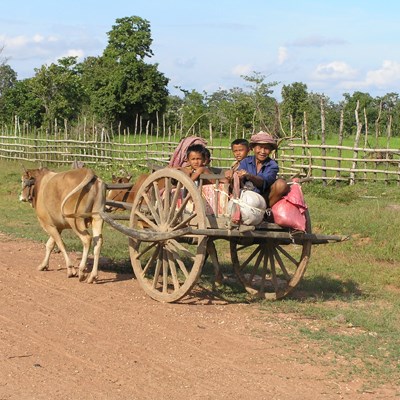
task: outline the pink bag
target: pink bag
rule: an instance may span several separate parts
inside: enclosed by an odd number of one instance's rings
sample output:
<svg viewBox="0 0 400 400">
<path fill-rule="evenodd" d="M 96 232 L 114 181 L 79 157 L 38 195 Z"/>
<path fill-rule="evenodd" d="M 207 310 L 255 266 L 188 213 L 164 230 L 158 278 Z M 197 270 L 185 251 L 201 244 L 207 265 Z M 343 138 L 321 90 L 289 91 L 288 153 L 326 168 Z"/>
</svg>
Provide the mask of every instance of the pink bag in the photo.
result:
<svg viewBox="0 0 400 400">
<path fill-rule="evenodd" d="M 306 231 L 306 220 L 305 213 L 307 209 L 304 199 L 300 184 L 294 181 L 290 187 L 290 192 L 280 200 L 272 206 L 272 213 L 274 218 L 274 222 L 282 227 L 286 227 L 302 231 Z"/>
</svg>

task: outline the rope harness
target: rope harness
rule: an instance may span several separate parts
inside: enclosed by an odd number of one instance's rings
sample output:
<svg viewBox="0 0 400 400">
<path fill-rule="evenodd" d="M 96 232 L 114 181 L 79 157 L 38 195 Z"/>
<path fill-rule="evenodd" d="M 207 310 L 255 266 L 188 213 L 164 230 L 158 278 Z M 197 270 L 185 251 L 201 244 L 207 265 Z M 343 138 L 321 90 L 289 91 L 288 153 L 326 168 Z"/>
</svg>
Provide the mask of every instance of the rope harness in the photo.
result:
<svg viewBox="0 0 400 400">
<path fill-rule="evenodd" d="M 23 179 L 22 191 L 24 191 L 27 187 L 28 189 L 28 193 L 27 198 L 28 202 L 32 203 L 33 201 L 33 192 L 35 184 L 35 178 L 33 177 L 29 177 L 31 178 L 27 178 Z"/>
</svg>

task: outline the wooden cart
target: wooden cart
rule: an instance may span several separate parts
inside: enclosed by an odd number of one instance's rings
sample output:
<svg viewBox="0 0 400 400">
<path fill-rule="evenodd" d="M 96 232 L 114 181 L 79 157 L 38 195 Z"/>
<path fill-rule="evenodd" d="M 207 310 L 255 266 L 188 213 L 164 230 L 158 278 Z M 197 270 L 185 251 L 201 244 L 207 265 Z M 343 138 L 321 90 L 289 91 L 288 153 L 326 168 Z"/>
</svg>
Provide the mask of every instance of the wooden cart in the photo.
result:
<svg viewBox="0 0 400 400">
<path fill-rule="evenodd" d="M 295 288 L 303 277 L 310 258 L 312 245 L 343 241 L 347 238 L 343 236 L 312 234 L 310 215 L 306 214 L 306 231 L 294 233 L 290 230 L 271 223 L 265 223 L 255 226 L 233 225 L 226 214 L 220 214 L 227 195 L 219 181 L 221 175 L 211 176 L 217 182 L 212 186 L 215 193 L 211 205 L 204 200 L 202 185 L 198 188 L 189 177 L 179 170 L 171 168 L 163 168 L 152 173 L 141 186 L 133 204 L 109 202 L 108 204 L 126 211 L 121 213 L 102 213 L 102 218 L 114 228 L 129 237 L 129 247 L 131 262 L 135 276 L 143 290 L 154 299 L 163 302 L 174 302 L 188 294 L 198 280 L 207 256 L 209 256 L 216 270 L 220 269 L 214 241 L 220 238 L 229 241 L 232 266 L 238 279 L 250 294 L 270 300 L 283 298 Z M 108 185 L 109 188 L 128 187 L 123 185 Z"/>
</svg>

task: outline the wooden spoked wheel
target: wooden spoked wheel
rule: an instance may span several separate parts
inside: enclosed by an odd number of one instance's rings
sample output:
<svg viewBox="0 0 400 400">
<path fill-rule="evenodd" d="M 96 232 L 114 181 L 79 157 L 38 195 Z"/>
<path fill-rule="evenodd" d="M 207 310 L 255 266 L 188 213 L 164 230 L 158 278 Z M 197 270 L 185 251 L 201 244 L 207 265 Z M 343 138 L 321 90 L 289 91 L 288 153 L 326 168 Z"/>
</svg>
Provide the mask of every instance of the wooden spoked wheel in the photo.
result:
<svg viewBox="0 0 400 400">
<path fill-rule="evenodd" d="M 179 300 L 191 290 L 199 278 L 206 254 L 207 236 L 201 236 L 186 234 L 166 240 L 157 240 L 157 234 L 178 232 L 190 227 L 194 229 L 206 229 L 205 207 L 199 190 L 188 176 L 178 170 L 170 168 L 165 168 L 155 172 L 146 179 L 140 188 L 133 204 L 130 217 L 130 228 L 143 230 L 150 235 L 154 232 L 154 242 L 145 241 L 129 238 L 129 245 L 131 262 L 137 280 L 146 293 L 156 300 L 163 302 L 173 302 Z"/>
<path fill-rule="evenodd" d="M 277 241 L 273 239 L 237 239 L 230 242 L 231 257 L 235 272 L 238 278 L 248 292 L 255 296 L 269 300 L 274 300 L 282 298 L 289 294 L 298 284 L 301 280 L 305 272 L 310 257 L 312 240 L 296 241 L 295 235 L 293 240 L 288 239 L 286 244 L 281 238 Z M 311 223 L 308 211 L 306 214 L 306 232 L 311 234 Z"/>
</svg>

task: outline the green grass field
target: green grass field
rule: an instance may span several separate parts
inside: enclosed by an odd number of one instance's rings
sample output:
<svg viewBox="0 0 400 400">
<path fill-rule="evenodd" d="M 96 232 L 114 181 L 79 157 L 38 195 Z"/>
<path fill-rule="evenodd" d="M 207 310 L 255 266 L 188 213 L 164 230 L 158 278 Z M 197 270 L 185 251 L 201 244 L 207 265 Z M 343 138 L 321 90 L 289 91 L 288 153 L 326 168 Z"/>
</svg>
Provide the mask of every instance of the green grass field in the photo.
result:
<svg viewBox="0 0 400 400">
<path fill-rule="evenodd" d="M 350 240 L 342 243 L 313 246 L 311 260 L 305 275 L 292 297 L 278 302 L 259 301 L 259 307 L 277 318 L 283 313 L 297 317 L 284 320 L 294 340 L 305 340 L 315 344 L 315 352 L 332 353 L 332 363 L 341 362 L 342 368 L 338 373 L 368 378 L 372 385 L 384 382 L 400 382 L 400 246 L 398 230 L 400 223 L 400 186 L 379 184 L 333 185 L 324 186 L 320 183 L 307 183 L 302 186 L 310 212 L 314 233 L 350 235 Z M 16 237 L 22 237 L 45 243 L 46 236 L 39 226 L 32 208 L 27 204 L 18 202 L 22 169 L 19 163 L 0 161 L 0 231 Z M 111 258 L 113 262 L 110 268 L 130 269 L 127 238 L 106 226 L 104 234 L 105 240 L 103 256 Z M 241 288 L 224 286 L 213 294 L 234 302 L 255 302 Z M 232 271 L 229 255 L 228 242 L 221 240 L 217 247 L 224 271 Z M 212 291 L 211 283 L 212 267 L 208 262 L 204 268 L 200 284 L 207 290 Z M 80 244 L 69 232 L 65 232 L 66 245 L 71 250 L 80 251 Z M 112 173 L 119 172 L 98 168 L 97 173 L 106 181 L 110 181 Z M 26 168 L 34 166 L 27 163 Z"/>
</svg>

